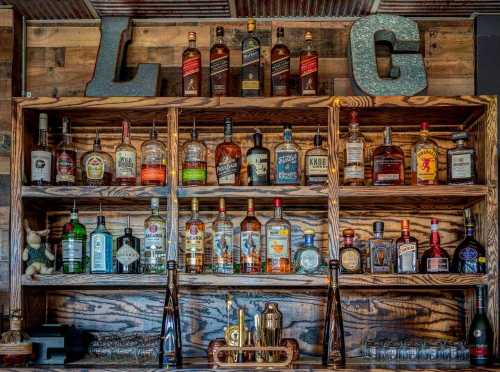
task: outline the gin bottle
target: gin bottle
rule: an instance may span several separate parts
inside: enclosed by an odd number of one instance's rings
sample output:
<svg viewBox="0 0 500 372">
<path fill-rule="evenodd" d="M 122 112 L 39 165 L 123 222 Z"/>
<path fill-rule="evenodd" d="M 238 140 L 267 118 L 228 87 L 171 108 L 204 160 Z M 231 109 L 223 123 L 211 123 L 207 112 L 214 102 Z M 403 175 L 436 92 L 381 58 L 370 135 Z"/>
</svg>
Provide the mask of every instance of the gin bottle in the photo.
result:
<svg viewBox="0 0 500 372">
<path fill-rule="evenodd" d="M 86 243 L 87 233 L 84 225 L 79 222 L 78 215 L 78 210 L 76 207 L 76 201 L 71 211 L 70 221 L 64 225 L 63 230 L 62 242 L 63 254 L 63 273 L 68 274 L 76 274 L 85 272 L 86 258 Z"/>
<path fill-rule="evenodd" d="M 144 237 L 144 250 L 142 262 L 143 269 L 142 272 L 152 274 L 161 273 L 165 273 L 166 257 L 166 223 L 164 218 L 160 216 L 160 204 L 158 198 L 151 198 L 151 216 L 146 219 L 144 224 L 145 228 Z"/>
<path fill-rule="evenodd" d="M 124 230 L 124 234 L 117 239 L 117 246 L 118 248 L 116 252 L 117 269 L 117 273 L 122 274 L 138 274 L 140 271 L 140 239 L 132 235 L 132 229 L 130 226 L 130 216 L 127 217 L 127 226 Z"/>
<path fill-rule="evenodd" d="M 101 206 L 100 211 L 97 217 L 97 226 L 90 236 L 90 273 L 104 273 L 109 274 L 113 272 L 113 239 L 105 224 L 105 217 L 102 215 Z"/>
</svg>

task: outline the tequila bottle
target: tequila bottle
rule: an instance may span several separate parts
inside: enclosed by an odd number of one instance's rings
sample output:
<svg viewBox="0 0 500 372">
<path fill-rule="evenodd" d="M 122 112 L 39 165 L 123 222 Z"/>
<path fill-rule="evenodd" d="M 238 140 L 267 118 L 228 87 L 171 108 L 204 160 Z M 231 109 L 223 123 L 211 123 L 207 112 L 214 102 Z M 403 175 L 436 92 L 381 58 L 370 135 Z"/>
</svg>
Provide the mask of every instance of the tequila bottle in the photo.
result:
<svg viewBox="0 0 500 372">
<path fill-rule="evenodd" d="M 31 152 L 31 184 L 41 186 L 50 185 L 52 181 L 52 153 L 48 145 L 48 115 L 44 113 L 39 114 L 39 122 L 38 143 Z"/>
<path fill-rule="evenodd" d="M 62 130 L 63 138 L 56 150 L 56 185 L 67 186 L 75 185 L 76 179 L 76 146 L 72 141 L 70 129 L 70 123 L 69 118 L 65 117 L 64 116 L 62 124 Z"/>
<path fill-rule="evenodd" d="M 215 164 L 218 183 L 220 185 L 225 185 L 240 186 L 241 155 L 241 148 L 232 141 L 232 120 L 229 116 L 224 119 L 224 142 L 217 145 L 215 153 Z"/>
<path fill-rule="evenodd" d="M 274 216 L 266 223 L 266 272 L 271 273 L 287 273 L 291 271 L 291 225 L 282 215 L 282 202 L 280 198 L 275 198 L 273 202 L 274 206 Z"/>
<path fill-rule="evenodd" d="M 284 141 L 275 148 L 275 185 L 300 185 L 300 155 L 300 147 L 292 140 L 292 129 L 290 125 L 285 125 L 283 135 Z"/>
<path fill-rule="evenodd" d="M 192 211 L 191 218 L 186 222 L 185 229 L 184 245 L 185 259 L 185 269 L 186 273 L 202 273 L 204 264 L 203 260 L 204 256 L 205 225 L 199 216 L 199 205 L 197 197 L 191 200 L 191 207 Z"/>
<path fill-rule="evenodd" d="M 389 273 L 393 272 L 393 240 L 384 238 L 383 236 L 384 230 L 384 223 L 381 221 L 376 221 L 373 225 L 373 232 L 374 236 L 369 240 L 370 260 L 370 265 L 371 273 Z"/>
<path fill-rule="evenodd" d="M 118 248 L 116 252 L 117 269 L 117 273 L 122 274 L 138 274 L 140 271 L 140 239 L 132 235 L 132 229 L 130 226 L 130 216 L 127 217 L 127 226 L 124 230 L 124 234 L 117 239 L 117 246 Z"/>
<path fill-rule="evenodd" d="M 186 186 L 198 186 L 206 184 L 207 176 L 207 149 L 204 143 L 198 140 L 198 133 L 197 133 L 195 121 L 193 121 L 193 127 L 191 133 L 191 140 L 187 142 L 184 146 L 182 154 L 182 184 Z"/>
<path fill-rule="evenodd" d="M 229 96 L 230 74 L 230 53 L 229 49 L 224 42 L 224 28 L 221 26 L 216 26 L 216 36 L 217 40 L 210 50 L 210 83 L 211 95 L 212 97 L 221 96 Z"/>
<path fill-rule="evenodd" d="M 240 257 L 241 273 L 251 273 L 260 272 L 261 266 L 261 224 L 255 215 L 254 199 L 250 198 L 248 200 L 247 215 L 240 225 Z"/>
<path fill-rule="evenodd" d="M 309 229 L 304 231 L 304 246 L 297 250 L 294 261 L 295 263 L 295 272 L 302 274 L 314 274 L 319 272 L 321 264 L 321 256 L 319 251 L 314 244 L 314 231 Z"/>
<path fill-rule="evenodd" d="M 248 185 L 253 186 L 270 185 L 270 151 L 262 146 L 262 134 L 260 131 L 256 131 L 253 136 L 254 142 L 254 146 L 248 150 L 246 155 L 247 159 L 247 169 Z"/>
<path fill-rule="evenodd" d="M 70 221 L 64 225 L 63 230 L 62 242 L 63 254 L 63 273 L 68 274 L 77 274 L 85 272 L 86 263 L 86 241 L 87 235 L 85 226 L 79 222 L 78 215 L 78 210 L 76 207 L 76 201 L 71 211 Z"/>
<path fill-rule="evenodd" d="M 97 219 L 97 226 L 90 236 L 90 273 L 104 273 L 109 274 L 113 272 L 113 239 L 105 224 L 105 218 L 102 214 L 101 206 Z"/>
<path fill-rule="evenodd" d="M 349 125 L 349 132 L 345 142 L 344 163 L 344 185 L 349 186 L 362 186 L 365 184 L 364 161 L 364 151 L 365 143 L 364 138 L 360 132 L 359 128 L 358 115 L 356 111 L 351 111 L 351 121 Z"/>
<path fill-rule="evenodd" d="M 130 131 L 130 122 L 126 120 L 122 120 L 122 142 L 116 147 L 115 152 L 116 167 L 115 180 L 118 185 L 127 186 L 136 186 L 137 166 L 136 162 L 137 160 L 137 153 L 135 147 L 131 144 Z"/>
<path fill-rule="evenodd" d="M 234 268 L 233 261 L 234 263 L 233 234 L 233 225 L 230 219 L 226 214 L 225 200 L 222 198 L 219 199 L 219 213 L 212 226 L 212 232 L 213 238 L 212 242 L 213 252 L 212 251 L 213 272 L 217 273 L 230 274 L 234 273 Z"/>
<path fill-rule="evenodd" d="M 155 127 L 155 122 L 150 132 L 150 139 L 144 142 L 141 146 L 141 184 L 144 186 L 163 186 L 166 182 L 166 151 L 165 146 L 162 142 L 158 140 L 158 134 Z"/>
<path fill-rule="evenodd" d="M 339 254 L 340 272 L 347 274 L 357 274 L 363 272 L 362 258 L 361 253 L 359 249 L 353 245 L 354 237 L 354 229 L 344 229 L 343 232 L 344 243 L 340 250 Z"/>
<path fill-rule="evenodd" d="M 110 154 L 102 150 L 100 137 L 98 129 L 96 131 L 96 135 L 93 146 L 93 150 L 84 154 L 81 161 L 82 165 L 83 177 L 84 184 L 90 186 L 108 186 L 112 184 L 113 170 L 113 160 Z"/>
<path fill-rule="evenodd" d="M 151 216 L 146 219 L 144 225 L 145 229 L 144 236 L 144 249 L 142 261 L 142 272 L 152 274 L 165 272 L 166 258 L 166 223 L 164 218 L 160 214 L 160 204 L 158 198 L 151 198 Z"/>
<path fill-rule="evenodd" d="M 314 148 L 306 152 L 305 159 L 305 181 L 306 185 L 326 185 L 328 178 L 328 151 L 322 147 L 323 138 L 320 133 L 319 127 L 314 137 Z"/>
</svg>

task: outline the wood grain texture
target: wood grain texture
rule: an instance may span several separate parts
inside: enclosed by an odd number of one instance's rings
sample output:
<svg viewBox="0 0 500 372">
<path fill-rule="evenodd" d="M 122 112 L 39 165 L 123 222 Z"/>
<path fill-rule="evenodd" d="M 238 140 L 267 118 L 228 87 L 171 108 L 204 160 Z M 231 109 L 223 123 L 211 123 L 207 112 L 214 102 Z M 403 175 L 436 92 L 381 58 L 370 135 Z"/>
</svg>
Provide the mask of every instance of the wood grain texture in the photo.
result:
<svg viewBox="0 0 500 372">
<path fill-rule="evenodd" d="M 339 206 L 340 201 L 339 198 L 339 170 L 340 166 L 338 158 L 339 144 L 340 140 L 339 135 L 339 120 L 340 108 L 336 99 L 333 108 L 329 109 L 328 138 L 329 166 L 328 171 L 328 192 L 329 196 L 328 209 L 328 221 L 329 243 L 329 259 L 339 259 L 339 254 L 340 248 L 339 243 L 340 239 Z"/>
<path fill-rule="evenodd" d="M 22 186 L 22 198 L 67 198 L 71 199 L 76 198 L 102 198 L 110 199 L 133 198 L 135 199 L 140 198 L 165 197 L 169 194 L 169 187 L 139 186 Z"/>
<path fill-rule="evenodd" d="M 179 175 L 178 168 L 178 110 L 175 108 L 170 108 L 167 113 L 167 117 L 169 137 L 169 154 L 168 177 L 168 183 L 170 186 L 170 193 L 168 201 L 167 228 L 167 244 L 168 248 L 167 255 L 168 259 L 177 261 L 178 253 L 178 207 L 177 188 Z"/>
</svg>

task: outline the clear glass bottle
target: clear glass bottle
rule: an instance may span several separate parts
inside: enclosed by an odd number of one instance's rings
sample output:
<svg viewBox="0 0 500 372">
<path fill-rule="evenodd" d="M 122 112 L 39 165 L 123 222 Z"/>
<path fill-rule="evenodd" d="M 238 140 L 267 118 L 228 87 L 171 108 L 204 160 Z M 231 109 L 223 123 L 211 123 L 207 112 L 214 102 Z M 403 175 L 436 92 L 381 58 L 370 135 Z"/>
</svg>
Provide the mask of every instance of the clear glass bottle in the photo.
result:
<svg viewBox="0 0 500 372">
<path fill-rule="evenodd" d="M 263 136 L 261 132 L 257 130 L 253 136 L 254 146 L 248 150 L 246 155 L 247 161 L 247 170 L 248 186 L 255 186 L 270 185 L 270 151 L 266 148 L 262 146 Z"/>
<path fill-rule="evenodd" d="M 48 115 L 45 113 L 40 113 L 39 118 L 39 125 L 38 142 L 36 146 L 34 146 L 31 152 L 31 185 L 43 186 L 50 185 L 52 181 L 52 152 L 48 144 Z"/>
<path fill-rule="evenodd" d="M 260 67 L 261 57 L 260 55 L 261 49 L 260 41 L 254 33 L 256 28 L 256 21 L 253 19 L 248 19 L 247 26 L 247 34 L 242 41 L 242 57 L 241 80 L 241 97 L 256 96 L 261 96 L 261 65 Z"/>
<path fill-rule="evenodd" d="M 191 134 L 191 140 L 185 143 L 182 153 L 182 184 L 185 186 L 197 186 L 206 185 L 207 177 L 207 149 L 204 143 L 198 139 L 198 134 L 196 128 L 196 123 L 194 119 Z"/>
<path fill-rule="evenodd" d="M 124 230 L 124 234 L 117 239 L 116 264 L 116 272 L 119 274 L 140 274 L 140 239 L 134 236 L 130 223 L 130 216 L 127 217 L 127 226 Z"/>
<path fill-rule="evenodd" d="M 230 76 L 230 52 L 224 41 L 224 28 L 221 26 L 216 26 L 216 42 L 210 50 L 210 88 L 212 97 L 221 96 L 229 96 Z"/>
<path fill-rule="evenodd" d="M 299 58 L 300 89 L 300 95 L 305 96 L 314 95 L 318 95 L 318 64 L 319 54 L 313 49 L 312 40 L 312 32 L 305 32 L 304 36 L 305 44 L 305 48 L 301 52 Z"/>
<path fill-rule="evenodd" d="M 375 148 L 373 152 L 373 158 L 372 177 L 373 185 L 378 186 L 395 186 L 404 185 L 405 168 L 404 167 L 404 152 L 400 147 L 392 144 L 392 131 L 391 127 L 385 127 L 384 134 L 384 144 Z"/>
<path fill-rule="evenodd" d="M 83 184 L 89 186 L 108 186 L 112 184 L 113 172 L 114 165 L 112 156 L 108 153 L 102 150 L 100 137 L 98 129 L 97 131 L 92 150 L 87 152 L 83 155 L 81 160 L 83 176 Z"/>
<path fill-rule="evenodd" d="M 474 184 L 476 181 L 476 174 L 475 167 L 476 153 L 473 148 L 464 147 L 468 137 L 468 132 L 458 132 L 451 135 L 456 144 L 456 148 L 447 150 L 447 184 Z"/>
<path fill-rule="evenodd" d="M 226 214 L 225 198 L 219 198 L 219 213 L 212 225 L 212 238 L 213 236 L 212 245 L 212 268 L 214 273 L 230 274 L 234 273 L 234 252 L 233 225 L 230 218 Z"/>
<path fill-rule="evenodd" d="M 401 222 L 401 236 L 397 239 L 396 244 L 397 268 L 397 273 L 402 274 L 413 274 L 418 272 L 418 240 L 410 235 L 410 221 L 407 219 L 403 219 Z"/>
<path fill-rule="evenodd" d="M 102 210 L 100 205 L 99 215 L 97 217 L 97 227 L 90 235 L 90 273 L 102 273 L 109 274 L 113 272 L 113 239 L 111 234 L 107 229 L 105 223 L 105 218 L 102 214 Z"/>
<path fill-rule="evenodd" d="M 450 268 L 449 257 L 448 253 L 440 246 L 439 223 L 438 219 L 432 217 L 431 224 L 431 234 L 429 242 L 430 248 L 425 251 L 421 258 L 421 262 L 420 273 L 448 273 Z"/>
<path fill-rule="evenodd" d="M 384 238 L 383 236 L 384 230 L 384 223 L 381 221 L 375 221 L 373 224 L 373 238 L 369 239 L 368 245 L 370 252 L 370 267 L 371 273 L 393 273 L 393 240 Z"/>
<path fill-rule="evenodd" d="M 136 186 L 137 170 L 137 152 L 135 148 L 131 143 L 130 133 L 131 127 L 129 120 L 122 120 L 122 142 L 115 148 L 115 157 L 116 165 L 115 180 L 116 184 L 123 186 Z"/>
<path fill-rule="evenodd" d="M 184 249 L 185 257 L 185 273 L 196 273 L 198 274 L 203 272 L 204 264 L 204 253 L 205 225 L 199 216 L 199 203 L 197 198 L 193 198 L 191 201 L 191 207 L 192 213 L 190 218 L 185 225 Z"/>
<path fill-rule="evenodd" d="M 356 274 L 363 273 L 362 257 L 359 249 L 353 245 L 354 239 L 354 229 L 344 229 L 343 232 L 344 243 L 340 250 L 339 254 L 340 272 L 347 274 Z"/>
<path fill-rule="evenodd" d="M 247 215 L 240 224 L 240 268 L 242 273 L 255 273 L 261 271 L 261 224 L 255 216 L 255 212 L 254 199 L 248 198 Z"/>
<path fill-rule="evenodd" d="M 196 32 L 188 32 L 188 40 L 189 44 L 187 49 L 184 50 L 182 57 L 182 95 L 185 97 L 197 97 L 201 96 L 202 68 L 200 51 L 196 47 Z"/>
<path fill-rule="evenodd" d="M 301 181 L 300 176 L 300 147 L 292 140 L 292 129 L 291 125 L 285 125 L 283 135 L 284 141 L 277 146 L 276 147 L 274 152 L 275 164 L 275 185 L 300 185 Z"/>
<path fill-rule="evenodd" d="M 344 164 L 344 185 L 349 186 L 365 186 L 365 181 L 364 162 L 365 142 L 364 138 L 360 132 L 359 128 L 358 115 L 356 111 L 351 111 L 351 121 L 349 125 L 349 132 L 345 141 Z"/>
<path fill-rule="evenodd" d="M 229 116 L 224 119 L 224 142 L 217 145 L 215 152 L 215 164 L 217 179 L 219 185 L 234 186 L 240 186 L 241 157 L 241 148 L 232 141 L 232 131 L 233 133 L 232 120 Z"/>
<path fill-rule="evenodd" d="M 158 134 L 155 127 L 155 122 L 150 132 L 150 139 L 144 142 L 141 146 L 141 184 L 144 186 L 162 186 L 166 184 L 166 151 L 165 146 L 162 142 L 158 140 Z"/>
<path fill-rule="evenodd" d="M 71 211 L 70 221 L 64 225 L 63 230 L 62 242 L 61 243 L 63 252 L 62 256 L 63 262 L 63 273 L 68 274 L 75 274 L 84 273 L 87 262 L 86 247 L 87 249 L 86 243 L 87 235 L 85 226 L 80 223 L 78 216 L 78 210 L 76 207 L 76 203 L 74 200 L 74 205 Z"/>
<path fill-rule="evenodd" d="M 266 272 L 271 273 L 287 273 L 291 271 L 291 225 L 288 220 L 284 219 L 282 215 L 282 202 L 280 198 L 275 198 L 273 202 L 274 206 L 274 216 L 266 224 Z"/>
<path fill-rule="evenodd" d="M 484 246 L 477 241 L 474 236 L 475 228 L 475 222 L 470 208 L 466 208 L 464 211 L 465 231 L 465 239 L 459 244 L 454 253 L 452 263 L 452 272 L 467 274 L 482 274 L 486 273 L 486 266 L 487 261 Z"/>
<path fill-rule="evenodd" d="M 321 260 L 321 255 L 318 249 L 314 243 L 314 231 L 310 229 L 304 230 L 304 245 L 297 250 L 294 259 L 295 272 L 301 274 L 314 274 L 320 272 Z"/>
<path fill-rule="evenodd" d="M 62 121 L 62 132 L 63 138 L 56 150 L 56 185 L 63 186 L 71 186 L 76 184 L 76 155 L 77 151 L 75 145 L 72 141 L 69 118 L 64 117 Z"/>
<path fill-rule="evenodd" d="M 145 221 L 144 225 L 145 229 L 144 236 L 144 247 L 142 260 L 142 273 L 155 274 L 161 274 L 165 273 L 167 252 L 166 251 L 166 223 L 164 218 L 160 214 L 160 205 L 159 198 L 151 198 L 151 215 Z"/>
<path fill-rule="evenodd" d="M 278 27 L 276 34 L 277 37 L 276 42 L 271 51 L 271 96 L 290 96 L 290 91 L 289 87 L 290 83 L 290 50 L 284 43 L 283 39 L 284 35 L 284 27 Z"/>
<path fill-rule="evenodd" d="M 320 133 L 319 127 L 314 137 L 314 148 L 307 151 L 305 157 L 305 185 L 326 185 L 328 178 L 328 151 L 322 147 L 323 138 Z"/>
<path fill-rule="evenodd" d="M 427 122 L 422 122 L 420 126 L 420 136 L 418 140 L 414 145 L 412 151 L 412 185 L 437 185 L 439 182 L 439 154 L 438 147 L 435 141 L 430 138 L 429 125 Z"/>
</svg>

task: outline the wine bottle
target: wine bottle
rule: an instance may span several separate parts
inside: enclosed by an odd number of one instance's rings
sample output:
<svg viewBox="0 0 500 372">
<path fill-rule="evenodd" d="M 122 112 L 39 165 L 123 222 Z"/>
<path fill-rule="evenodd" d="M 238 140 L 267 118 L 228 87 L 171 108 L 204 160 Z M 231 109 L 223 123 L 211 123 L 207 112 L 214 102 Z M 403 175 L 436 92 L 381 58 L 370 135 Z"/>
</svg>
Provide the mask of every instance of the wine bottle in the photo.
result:
<svg viewBox="0 0 500 372">
<path fill-rule="evenodd" d="M 468 339 L 470 354 L 470 361 L 471 365 L 480 366 L 488 365 L 491 361 L 493 346 L 493 333 L 492 328 L 486 314 L 485 297 L 485 286 L 478 286 L 476 289 L 476 313 L 469 328 Z"/>
</svg>

